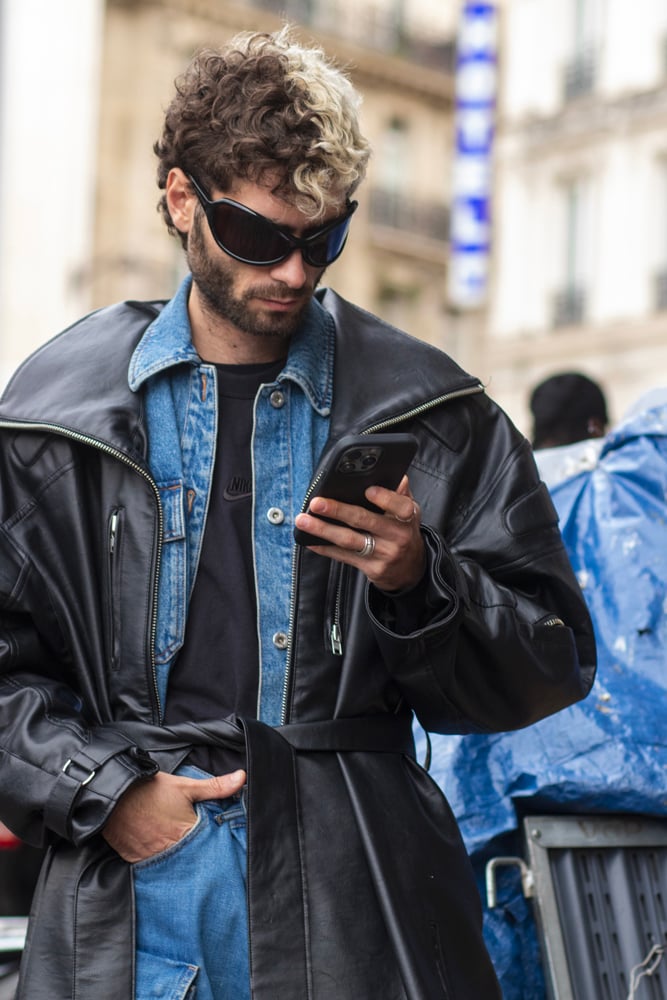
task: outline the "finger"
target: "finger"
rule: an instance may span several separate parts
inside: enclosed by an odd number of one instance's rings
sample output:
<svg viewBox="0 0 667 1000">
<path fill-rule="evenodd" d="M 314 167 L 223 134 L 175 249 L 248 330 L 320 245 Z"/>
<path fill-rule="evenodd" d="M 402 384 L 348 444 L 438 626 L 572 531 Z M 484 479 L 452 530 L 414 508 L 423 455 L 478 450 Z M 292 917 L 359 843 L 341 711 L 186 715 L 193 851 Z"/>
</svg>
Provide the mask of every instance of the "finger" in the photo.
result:
<svg viewBox="0 0 667 1000">
<path fill-rule="evenodd" d="M 410 488 L 408 476 L 404 475 L 395 492 L 403 496 L 409 496 L 412 500 L 412 494 Z"/>
<path fill-rule="evenodd" d="M 313 541 L 307 547 L 318 554 L 325 555 L 331 558 L 337 558 L 343 553 L 354 559 L 360 555 L 367 556 L 369 552 L 369 546 L 374 549 L 377 534 L 371 527 L 367 530 L 329 524 L 318 518 L 312 518 L 307 515 L 303 515 L 295 522 L 297 526 L 313 536 Z M 384 515 L 372 515 L 379 521 L 385 521 Z M 366 543 L 368 538 L 374 539 L 372 543 Z M 316 539 L 322 539 L 320 544 Z"/>
<path fill-rule="evenodd" d="M 412 524 L 415 520 L 419 523 L 419 506 L 410 493 L 401 494 L 378 487 L 370 487 L 366 492 L 368 499 L 395 520 L 403 524 Z"/>
<path fill-rule="evenodd" d="M 349 534 L 349 529 L 361 532 L 374 531 L 378 526 L 377 521 L 382 516 L 366 508 L 333 499 L 318 496 L 312 500 L 307 513 L 298 515 L 295 522 L 299 527 L 311 533 L 337 544 L 339 539 L 345 545 L 343 532 Z"/>
<path fill-rule="evenodd" d="M 227 798 L 239 792 L 243 787 L 246 781 L 246 772 L 241 769 L 228 774 L 220 775 L 204 779 L 193 779 L 193 783 L 189 790 L 191 801 L 201 801 L 210 799 Z"/>
</svg>

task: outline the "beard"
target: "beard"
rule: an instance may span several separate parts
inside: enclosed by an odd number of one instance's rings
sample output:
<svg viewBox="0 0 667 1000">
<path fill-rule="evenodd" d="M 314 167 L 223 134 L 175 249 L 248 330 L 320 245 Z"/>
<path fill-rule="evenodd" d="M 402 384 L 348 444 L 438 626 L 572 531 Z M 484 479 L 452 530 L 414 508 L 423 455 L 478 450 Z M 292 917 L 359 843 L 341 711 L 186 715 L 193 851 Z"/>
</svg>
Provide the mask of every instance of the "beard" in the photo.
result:
<svg viewBox="0 0 667 1000">
<path fill-rule="evenodd" d="M 232 324 L 243 332 L 252 336 L 289 339 L 300 326 L 304 312 L 310 301 L 317 283 L 323 272 L 319 273 L 316 282 L 311 286 L 307 281 L 301 289 L 291 289 L 279 282 L 257 283 L 238 295 L 235 290 L 236 280 L 240 269 L 248 267 L 227 256 L 217 246 L 213 256 L 207 248 L 203 231 L 203 213 L 197 211 L 189 235 L 186 256 L 189 268 L 201 298 L 203 306 L 213 319 L 222 319 Z M 251 308 L 251 301 L 257 299 L 286 300 L 302 299 L 302 303 L 295 311 L 283 312 Z"/>
</svg>

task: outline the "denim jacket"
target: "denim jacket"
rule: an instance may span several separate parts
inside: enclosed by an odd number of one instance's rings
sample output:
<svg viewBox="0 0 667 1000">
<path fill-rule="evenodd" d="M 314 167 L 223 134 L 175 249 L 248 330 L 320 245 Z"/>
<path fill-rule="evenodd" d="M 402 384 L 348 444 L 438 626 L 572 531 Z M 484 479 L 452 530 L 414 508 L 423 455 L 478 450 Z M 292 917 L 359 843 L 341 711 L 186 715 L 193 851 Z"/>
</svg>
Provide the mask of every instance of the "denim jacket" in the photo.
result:
<svg viewBox="0 0 667 1000">
<path fill-rule="evenodd" d="M 311 301 L 301 327 L 291 341 L 286 365 L 274 383 L 261 386 L 255 399 L 252 441 L 253 497 L 253 551 L 256 581 L 259 652 L 258 718 L 271 725 L 280 724 L 289 630 L 294 520 L 301 507 L 317 461 L 328 436 L 333 380 L 334 322 L 316 300 Z M 170 666 L 183 643 L 188 604 L 194 584 L 203 538 L 214 465 L 218 416 L 215 365 L 202 362 L 192 343 L 187 305 L 191 282 L 189 276 L 156 320 L 149 326 L 133 354 L 129 368 L 129 387 L 134 391 L 144 390 L 149 445 L 148 462 L 162 499 L 164 534 L 160 569 L 156 645 L 156 659 L 160 704 L 164 707 Z"/>
</svg>

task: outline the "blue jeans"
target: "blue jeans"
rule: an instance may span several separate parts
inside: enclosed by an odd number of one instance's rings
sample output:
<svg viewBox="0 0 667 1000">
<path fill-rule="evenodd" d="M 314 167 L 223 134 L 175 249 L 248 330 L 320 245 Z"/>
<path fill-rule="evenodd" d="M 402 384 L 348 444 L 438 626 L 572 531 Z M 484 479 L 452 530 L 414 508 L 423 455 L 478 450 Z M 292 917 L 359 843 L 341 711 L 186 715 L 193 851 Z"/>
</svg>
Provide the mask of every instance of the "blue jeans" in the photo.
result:
<svg viewBox="0 0 667 1000">
<path fill-rule="evenodd" d="M 246 813 L 243 801 L 236 798 L 195 803 L 197 822 L 181 840 L 157 855 L 133 865 L 136 921 L 136 977 L 135 1000 L 232 1000 L 250 1000 L 246 884 Z M 204 772 L 189 767 L 180 769 L 178 773 L 191 777 L 205 777 Z"/>
</svg>

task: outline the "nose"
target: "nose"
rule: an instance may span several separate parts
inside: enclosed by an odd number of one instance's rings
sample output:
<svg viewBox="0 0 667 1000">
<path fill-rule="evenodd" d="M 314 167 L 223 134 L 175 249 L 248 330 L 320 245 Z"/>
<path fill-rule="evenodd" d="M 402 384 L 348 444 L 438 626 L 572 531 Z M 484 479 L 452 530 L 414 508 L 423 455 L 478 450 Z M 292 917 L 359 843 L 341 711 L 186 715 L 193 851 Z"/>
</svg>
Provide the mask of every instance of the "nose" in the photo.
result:
<svg viewBox="0 0 667 1000">
<path fill-rule="evenodd" d="M 270 271 L 271 277 L 293 289 L 300 289 L 306 284 L 308 276 L 303 258 L 300 250 L 295 248 L 291 254 L 284 260 L 270 267 Z"/>
</svg>

